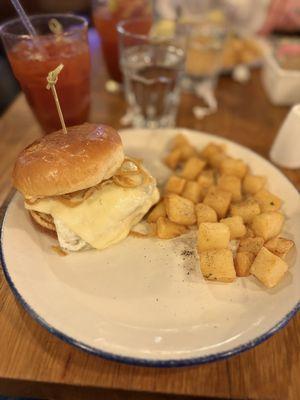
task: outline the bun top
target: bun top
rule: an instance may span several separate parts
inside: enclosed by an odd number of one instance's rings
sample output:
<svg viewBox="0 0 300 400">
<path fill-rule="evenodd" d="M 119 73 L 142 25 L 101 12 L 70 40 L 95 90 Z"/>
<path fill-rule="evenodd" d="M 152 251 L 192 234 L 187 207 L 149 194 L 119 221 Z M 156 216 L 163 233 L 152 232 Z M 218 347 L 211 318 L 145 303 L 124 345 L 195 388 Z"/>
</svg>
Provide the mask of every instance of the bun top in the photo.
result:
<svg viewBox="0 0 300 400">
<path fill-rule="evenodd" d="M 62 130 L 51 133 L 34 142 L 22 151 L 16 161 L 13 172 L 13 184 L 26 198 L 52 196 L 65 194 L 88 188 L 96 185 L 102 181 L 113 176 L 124 160 L 124 154 L 121 139 L 117 131 L 108 126 L 86 123 L 85 124 L 69 127 L 66 135 Z"/>
</svg>

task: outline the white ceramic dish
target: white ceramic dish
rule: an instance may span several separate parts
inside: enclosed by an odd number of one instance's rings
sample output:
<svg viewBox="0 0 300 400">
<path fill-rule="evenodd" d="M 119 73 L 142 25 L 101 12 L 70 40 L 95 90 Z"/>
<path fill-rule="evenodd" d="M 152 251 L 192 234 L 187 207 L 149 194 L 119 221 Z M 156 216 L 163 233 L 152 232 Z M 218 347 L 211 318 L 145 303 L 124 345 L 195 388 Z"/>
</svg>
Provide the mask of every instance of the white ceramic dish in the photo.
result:
<svg viewBox="0 0 300 400">
<path fill-rule="evenodd" d="M 271 102 L 276 105 L 292 105 L 300 102 L 300 71 L 291 70 L 287 70 L 280 67 L 271 51 L 266 52 L 262 72 L 262 82 Z"/>
<path fill-rule="evenodd" d="M 292 107 L 284 121 L 272 145 L 270 152 L 270 159 L 275 163 L 283 167 L 287 168 L 296 169 L 300 168 L 300 155 L 299 157 L 300 139 L 299 131 L 300 123 L 300 104 L 298 104 Z"/>
<path fill-rule="evenodd" d="M 168 241 L 153 239 L 128 238 L 121 243 L 101 252 L 91 251 L 60 257 L 49 248 L 55 243 L 54 239 L 37 231 L 24 209 L 20 195 L 15 195 L 7 209 L 2 228 L 2 260 L 6 277 L 16 296 L 30 314 L 48 330 L 67 342 L 95 354 L 111 359 L 129 363 L 154 366 L 179 366 L 196 364 L 220 359 L 253 347 L 269 337 L 286 324 L 299 308 L 300 286 L 300 267 L 299 252 L 294 251 L 291 268 L 281 283 L 273 290 L 266 290 L 252 277 L 237 280 L 232 284 L 207 282 L 202 278 L 193 246 L 188 236 Z M 286 225 L 286 236 L 291 237 L 300 249 L 300 205 L 298 192 L 278 170 L 265 160 L 249 150 L 231 142 L 206 134 L 182 129 L 158 130 L 128 130 L 121 132 L 127 154 L 143 158 L 148 167 L 161 183 L 169 173 L 160 161 L 171 137 L 179 131 L 184 131 L 195 145 L 200 147 L 213 140 L 228 143 L 228 152 L 247 161 L 256 173 L 268 175 L 270 188 L 284 199 L 284 211 L 288 217 Z"/>
</svg>

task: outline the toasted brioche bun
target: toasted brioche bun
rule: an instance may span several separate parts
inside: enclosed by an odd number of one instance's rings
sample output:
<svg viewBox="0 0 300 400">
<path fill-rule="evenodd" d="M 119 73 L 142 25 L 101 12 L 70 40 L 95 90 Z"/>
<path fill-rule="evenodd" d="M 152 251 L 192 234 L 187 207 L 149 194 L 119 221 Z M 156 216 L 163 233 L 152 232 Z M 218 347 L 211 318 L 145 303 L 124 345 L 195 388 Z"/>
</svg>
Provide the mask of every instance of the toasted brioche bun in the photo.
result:
<svg viewBox="0 0 300 400">
<path fill-rule="evenodd" d="M 117 131 L 108 126 L 87 123 L 67 128 L 67 135 L 60 130 L 47 135 L 36 141 L 22 151 L 16 161 L 13 172 L 13 184 L 26 198 L 30 198 L 60 195 L 73 192 L 95 186 L 103 180 L 108 179 L 113 176 L 124 160 L 124 154 L 121 139 Z"/>
<path fill-rule="evenodd" d="M 31 210 L 29 212 L 31 216 L 37 224 L 41 225 L 42 227 L 52 231 L 56 232 L 56 228 L 53 222 L 53 217 L 52 219 L 51 215 L 46 214 Z"/>
</svg>

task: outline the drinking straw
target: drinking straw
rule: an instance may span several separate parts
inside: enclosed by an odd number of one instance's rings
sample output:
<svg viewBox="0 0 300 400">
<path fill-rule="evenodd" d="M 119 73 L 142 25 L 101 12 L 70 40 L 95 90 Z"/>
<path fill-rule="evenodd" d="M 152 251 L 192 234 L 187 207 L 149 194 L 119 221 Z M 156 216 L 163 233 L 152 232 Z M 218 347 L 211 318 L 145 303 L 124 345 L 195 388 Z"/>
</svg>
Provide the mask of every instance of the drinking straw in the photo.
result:
<svg viewBox="0 0 300 400">
<path fill-rule="evenodd" d="M 35 29 L 29 19 L 24 9 L 19 1 L 20 0 L 11 0 L 11 2 L 18 14 L 23 24 L 30 35 L 31 36 L 37 36 L 37 33 Z"/>
</svg>

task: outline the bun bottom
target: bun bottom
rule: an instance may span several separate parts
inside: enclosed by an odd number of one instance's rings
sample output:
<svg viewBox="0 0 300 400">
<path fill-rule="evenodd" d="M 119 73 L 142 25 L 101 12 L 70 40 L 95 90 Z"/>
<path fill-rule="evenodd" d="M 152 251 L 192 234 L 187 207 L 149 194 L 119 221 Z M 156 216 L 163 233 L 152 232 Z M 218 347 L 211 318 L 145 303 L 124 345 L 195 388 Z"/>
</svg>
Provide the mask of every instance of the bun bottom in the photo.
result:
<svg viewBox="0 0 300 400">
<path fill-rule="evenodd" d="M 36 211 L 30 210 L 29 212 L 34 221 L 35 222 L 42 227 L 48 231 L 55 232 L 56 234 L 56 228 L 54 224 L 52 216 L 48 214 L 42 213 Z"/>
</svg>

